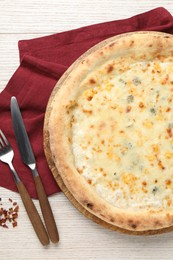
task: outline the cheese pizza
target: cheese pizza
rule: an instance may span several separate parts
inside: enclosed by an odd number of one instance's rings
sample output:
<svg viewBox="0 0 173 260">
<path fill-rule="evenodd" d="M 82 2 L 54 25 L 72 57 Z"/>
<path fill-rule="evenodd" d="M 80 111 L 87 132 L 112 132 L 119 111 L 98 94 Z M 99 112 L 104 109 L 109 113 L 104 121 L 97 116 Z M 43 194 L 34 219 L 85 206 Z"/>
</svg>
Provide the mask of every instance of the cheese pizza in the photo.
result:
<svg viewBox="0 0 173 260">
<path fill-rule="evenodd" d="M 79 203 L 90 212 L 101 219 L 118 227 L 129 230 L 141 231 L 162 229 L 173 225 L 173 36 L 164 33 L 154 32 L 136 32 L 113 37 L 95 46 L 81 57 L 70 67 L 63 82 L 59 88 L 60 83 L 55 87 L 59 89 L 55 94 L 51 103 L 51 110 L 48 127 L 52 157 L 60 175 L 65 185 Z"/>
</svg>

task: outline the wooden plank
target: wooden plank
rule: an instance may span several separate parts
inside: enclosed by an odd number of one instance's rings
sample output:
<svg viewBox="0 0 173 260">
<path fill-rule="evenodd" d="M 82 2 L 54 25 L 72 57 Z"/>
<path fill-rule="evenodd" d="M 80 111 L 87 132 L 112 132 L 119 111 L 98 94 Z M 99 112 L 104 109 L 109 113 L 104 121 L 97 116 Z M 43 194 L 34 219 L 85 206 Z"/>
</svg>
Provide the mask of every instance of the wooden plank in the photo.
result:
<svg viewBox="0 0 173 260">
<path fill-rule="evenodd" d="M 144 12 L 159 6 L 163 6 L 163 0 L 157 0 L 153 1 L 147 0 L 140 0 L 140 5 L 138 0 L 129 1 L 131 0 L 115 0 L 117 1 L 110 0 L 105 5 L 105 1 L 95 0 L 90 1 L 84 0 L 80 1 L 62 0 L 53 0 L 49 1 L 41 0 L 37 1 L 33 0 L 28 1 L 16 0 L 0 0 L 0 33 L 50 33 L 57 32 L 88 25 L 90 24 L 112 20 L 126 18 L 141 12 Z M 173 7 L 172 0 L 166 0 L 164 3 L 164 7 L 169 9 L 173 14 Z"/>
</svg>

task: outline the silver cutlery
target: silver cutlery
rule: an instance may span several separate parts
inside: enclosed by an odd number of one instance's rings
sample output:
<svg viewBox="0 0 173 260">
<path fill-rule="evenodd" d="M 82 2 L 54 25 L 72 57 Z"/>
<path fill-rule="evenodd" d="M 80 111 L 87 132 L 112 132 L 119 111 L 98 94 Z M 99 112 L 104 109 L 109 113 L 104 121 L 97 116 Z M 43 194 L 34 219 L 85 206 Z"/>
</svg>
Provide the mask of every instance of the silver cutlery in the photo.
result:
<svg viewBox="0 0 173 260">
<path fill-rule="evenodd" d="M 20 110 L 18 104 L 16 97 L 12 97 L 11 100 L 11 111 L 13 126 L 15 134 L 22 160 L 30 169 L 32 173 L 35 183 L 39 201 L 42 213 L 45 223 L 50 239 L 53 243 L 57 243 L 59 240 L 59 236 L 56 224 L 51 207 L 44 188 L 36 167 L 36 163 L 34 155 L 31 146 L 25 127 Z"/>
<path fill-rule="evenodd" d="M 5 163 L 8 164 L 13 174 L 14 179 L 20 195 L 21 197 L 26 210 L 34 229 L 40 241 L 43 245 L 48 245 L 49 243 L 49 238 L 47 234 L 46 230 L 41 219 L 35 206 L 30 196 L 23 183 L 20 179 L 12 163 L 14 155 L 14 152 L 10 144 L 1 129 L 0 131 L 0 160 Z"/>
</svg>

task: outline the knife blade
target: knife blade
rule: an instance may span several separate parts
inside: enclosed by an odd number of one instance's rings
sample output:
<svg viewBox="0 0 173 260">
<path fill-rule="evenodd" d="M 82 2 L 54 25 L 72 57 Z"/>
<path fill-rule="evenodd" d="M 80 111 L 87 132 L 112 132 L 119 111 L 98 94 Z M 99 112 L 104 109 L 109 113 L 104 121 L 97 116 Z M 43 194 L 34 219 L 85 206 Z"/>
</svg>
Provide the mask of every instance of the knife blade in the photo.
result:
<svg viewBox="0 0 173 260">
<path fill-rule="evenodd" d="M 24 124 L 20 111 L 17 100 L 15 97 L 12 97 L 11 100 L 11 111 L 13 126 L 15 134 L 15 135 L 22 160 L 31 170 L 35 177 L 36 176 L 38 175 L 38 173 L 36 170 L 36 163 L 35 159 L 30 143 L 26 130 Z"/>
<path fill-rule="evenodd" d="M 22 160 L 30 169 L 32 173 L 35 183 L 38 196 L 41 209 L 46 226 L 48 233 L 50 238 L 53 243 L 57 243 L 59 240 L 59 236 L 55 220 L 51 209 L 50 204 L 40 177 L 37 170 L 36 166 L 36 162 L 32 149 L 24 123 L 22 117 L 16 97 L 13 96 L 11 99 L 11 113 L 13 126 L 15 135 L 20 153 Z"/>
</svg>

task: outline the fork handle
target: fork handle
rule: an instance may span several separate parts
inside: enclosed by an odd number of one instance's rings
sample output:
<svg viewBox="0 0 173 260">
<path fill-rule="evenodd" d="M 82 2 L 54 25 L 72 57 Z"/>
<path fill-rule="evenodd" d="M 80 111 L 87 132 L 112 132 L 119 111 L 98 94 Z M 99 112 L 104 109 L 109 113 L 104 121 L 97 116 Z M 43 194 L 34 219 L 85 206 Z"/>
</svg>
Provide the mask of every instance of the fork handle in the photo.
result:
<svg viewBox="0 0 173 260">
<path fill-rule="evenodd" d="M 59 240 L 59 236 L 56 224 L 51 207 L 48 199 L 44 188 L 40 177 L 39 175 L 38 175 L 34 177 L 35 183 L 40 205 L 42 212 L 43 216 L 46 226 L 50 239 L 53 243 L 57 243 Z"/>
<path fill-rule="evenodd" d="M 39 239 L 43 246 L 48 245 L 49 243 L 49 239 L 45 228 L 42 221 L 34 204 L 30 196 L 23 183 L 21 181 L 17 183 L 16 184 L 21 197 L 26 210 L 31 222 L 36 233 Z"/>
</svg>

